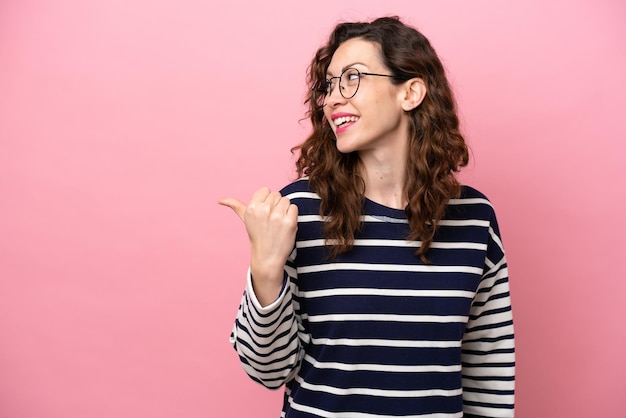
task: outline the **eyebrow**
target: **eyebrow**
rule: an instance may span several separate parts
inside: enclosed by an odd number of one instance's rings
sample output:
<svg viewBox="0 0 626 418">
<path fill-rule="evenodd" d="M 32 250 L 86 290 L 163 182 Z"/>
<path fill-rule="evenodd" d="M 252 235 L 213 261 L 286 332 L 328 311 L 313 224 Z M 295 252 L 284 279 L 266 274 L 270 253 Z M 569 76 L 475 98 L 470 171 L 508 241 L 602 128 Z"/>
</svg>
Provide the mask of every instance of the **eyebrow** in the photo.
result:
<svg viewBox="0 0 626 418">
<path fill-rule="evenodd" d="M 341 69 L 341 73 L 347 69 L 352 67 L 355 65 L 362 65 L 366 67 L 368 66 L 364 63 L 360 62 L 354 62 L 345 66 Z M 327 70 L 326 73 L 326 75 L 331 75 L 332 77 L 332 73 Z"/>
</svg>

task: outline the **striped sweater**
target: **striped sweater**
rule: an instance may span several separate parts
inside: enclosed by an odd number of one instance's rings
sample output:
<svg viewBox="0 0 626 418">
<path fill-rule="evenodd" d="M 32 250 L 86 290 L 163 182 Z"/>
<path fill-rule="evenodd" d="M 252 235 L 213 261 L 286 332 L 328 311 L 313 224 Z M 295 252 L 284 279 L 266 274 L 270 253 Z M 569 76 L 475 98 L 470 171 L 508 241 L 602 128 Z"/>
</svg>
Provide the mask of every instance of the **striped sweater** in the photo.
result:
<svg viewBox="0 0 626 418">
<path fill-rule="evenodd" d="M 420 243 L 406 240 L 409 229 L 404 211 L 387 207 L 365 199 L 361 230 L 357 234 L 352 250 L 333 259 L 328 259 L 322 233 L 323 219 L 319 214 L 319 196 L 310 190 L 307 179 L 300 179 L 281 190 L 299 209 L 296 245 L 285 266 L 285 285 L 278 299 L 269 306 L 261 307 L 253 292 L 250 274 L 231 336 L 231 342 L 238 353 L 243 367 L 252 379 L 273 390 L 285 385 L 284 403 L 281 418 L 319 417 L 348 418 L 393 417 L 512 417 L 514 401 L 514 339 L 506 260 L 493 208 L 484 195 L 472 188 L 463 185 L 461 197 L 450 201 L 428 254 L 430 264 L 425 264 L 414 254 Z"/>
</svg>

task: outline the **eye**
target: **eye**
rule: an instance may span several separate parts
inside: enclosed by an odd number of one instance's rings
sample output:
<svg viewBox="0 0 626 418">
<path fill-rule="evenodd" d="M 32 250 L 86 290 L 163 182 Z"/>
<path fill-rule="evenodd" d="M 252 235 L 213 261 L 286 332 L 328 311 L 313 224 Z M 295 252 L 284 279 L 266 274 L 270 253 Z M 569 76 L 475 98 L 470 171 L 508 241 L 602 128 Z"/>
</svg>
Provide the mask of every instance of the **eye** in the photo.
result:
<svg viewBox="0 0 626 418">
<path fill-rule="evenodd" d="M 354 69 L 347 69 L 342 75 L 342 83 L 346 85 L 347 86 L 353 86 L 359 83 L 360 77 L 361 75 L 358 70 Z"/>
</svg>

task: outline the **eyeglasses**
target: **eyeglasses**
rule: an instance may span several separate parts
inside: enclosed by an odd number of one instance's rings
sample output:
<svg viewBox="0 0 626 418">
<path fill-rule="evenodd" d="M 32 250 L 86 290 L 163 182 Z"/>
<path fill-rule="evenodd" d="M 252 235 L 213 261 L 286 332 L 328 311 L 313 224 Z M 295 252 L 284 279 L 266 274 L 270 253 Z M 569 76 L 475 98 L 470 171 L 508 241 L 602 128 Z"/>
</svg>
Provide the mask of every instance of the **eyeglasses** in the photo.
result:
<svg viewBox="0 0 626 418">
<path fill-rule="evenodd" d="M 339 91 L 342 97 L 346 99 L 349 99 L 355 96 L 360 85 L 361 78 L 365 75 L 395 78 L 396 76 L 392 75 L 371 73 L 367 72 L 361 72 L 354 68 L 347 68 L 342 72 L 340 76 L 331 77 L 321 82 L 317 87 L 313 89 L 313 98 L 317 104 L 321 107 L 325 105 L 326 100 L 331 94 L 335 86 L 334 80 L 339 79 Z"/>
</svg>

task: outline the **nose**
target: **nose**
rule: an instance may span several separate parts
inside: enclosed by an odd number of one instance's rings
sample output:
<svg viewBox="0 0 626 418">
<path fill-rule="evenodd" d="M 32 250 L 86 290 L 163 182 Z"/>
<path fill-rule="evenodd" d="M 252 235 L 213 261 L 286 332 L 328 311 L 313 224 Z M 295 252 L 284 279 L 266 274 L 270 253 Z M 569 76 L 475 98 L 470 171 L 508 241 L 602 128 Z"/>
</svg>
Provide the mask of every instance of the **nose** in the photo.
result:
<svg viewBox="0 0 626 418">
<path fill-rule="evenodd" d="M 333 86 L 329 94 L 326 96 L 325 103 L 328 106 L 333 107 L 339 104 L 345 103 L 346 99 L 341 95 L 340 91 L 341 87 L 339 83 L 336 83 L 336 86 Z"/>
</svg>

